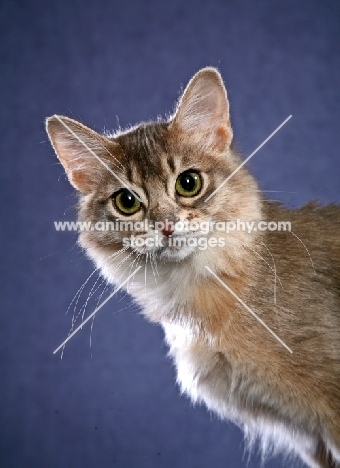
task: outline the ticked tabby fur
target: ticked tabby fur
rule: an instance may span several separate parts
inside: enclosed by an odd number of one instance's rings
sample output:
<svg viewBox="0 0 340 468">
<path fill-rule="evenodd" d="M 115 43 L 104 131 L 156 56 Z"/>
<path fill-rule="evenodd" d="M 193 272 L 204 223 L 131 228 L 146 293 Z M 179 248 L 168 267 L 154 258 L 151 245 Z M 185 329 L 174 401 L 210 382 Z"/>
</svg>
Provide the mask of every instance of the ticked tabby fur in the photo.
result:
<svg viewBox="0 0 340 468">
<path fill-rule="evenodd" d="M 243 165 L 209 200 L 205 201 L 239 166 L 242 160 L 233 147 L 227 95 L 219 71 L 205 67 L 192 78 L 179 101 L 173 116 L 164 122 L 147 123 L 110 135 L 101 135 L 68 117 L 54 116 L 47 119 L 47 133 L 72 185 L 79 191 L 79 221 L 174 221 L 286 220 L 291 222 L 292 231 L 254 231 L 234 230 L 228 233 L 220 231 L 207 234 L 196 232 L 177 232 L 175 228 L 156 233 L 152 226 L 146 231 L 121 232 L 109 230 L 80 232 L 79 243 L 111 284 L 120 284 L 139 265 L 143 266 L 129 282 L 128 290 L 149 320 L 160 323 L 176 367 L 180 388 L 195 402 L 202 402 L 221 417 L 229 419 L 242 427 L 251 442 L 259 437 L 264 450 L 269 447 L 299 455 L 310 467 L 334 467 L 340 464 L 340 209 L 335 204 L 323 208 L 312 202 L 297 210 L 289 210 L 277 203 L 267 201 L 261 193 L 255 180 Z M 223 238 L 223 243 L 204 250 L 194 246 L 170 247 L 169 238 L 199 236 Z M 226 284 L 294 353 L 289 353 L 211 272 Z M 151 247 L 126 245 L 126 236 L 145 239 L 160 236 L 163 244 Z M 176 189 L 178 182 L 190 188 L 194 183 L 190 176 L 199 179 L 200 189 L 189 197 Z M 123 196 L 123 212 L 119 207 L 119 196 Z"/>
</svg>

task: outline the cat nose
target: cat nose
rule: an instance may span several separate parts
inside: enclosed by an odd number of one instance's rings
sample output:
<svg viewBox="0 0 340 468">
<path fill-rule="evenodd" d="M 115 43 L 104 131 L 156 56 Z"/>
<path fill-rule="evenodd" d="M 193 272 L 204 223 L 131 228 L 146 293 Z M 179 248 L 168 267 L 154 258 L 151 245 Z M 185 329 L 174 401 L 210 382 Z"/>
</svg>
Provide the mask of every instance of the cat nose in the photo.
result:
<svg viewBox="0 0 340 468">
<path fill-rule="evenodd" d="M 171 236 L 172 235 L 174 231 L 173 231 L 172 227 L 168 226 L 162 230 L 163 235 L 167 237 Z"/>
<path fill-rule="evenodd" d="M 175 229 L 175 224 L 179 221 L 179 217 L 173 216 L 169 216 L 164 222 L 164 223 L 162 231 L 161 231 L 164 236 L 168 237 L 172 235 L 174 233 Z"/>
</svg>

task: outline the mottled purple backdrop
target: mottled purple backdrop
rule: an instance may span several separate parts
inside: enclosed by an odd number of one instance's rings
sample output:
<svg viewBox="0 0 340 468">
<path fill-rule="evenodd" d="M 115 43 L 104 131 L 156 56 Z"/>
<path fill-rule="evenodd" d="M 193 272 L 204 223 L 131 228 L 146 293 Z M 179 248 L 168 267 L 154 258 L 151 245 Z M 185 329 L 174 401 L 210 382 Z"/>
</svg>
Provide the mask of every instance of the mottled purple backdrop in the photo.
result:
<svg viewBox="0 0 340 468">
<path fill-rule="evenodd" d="M 170 112 L 181 88 L 200 67 L 211 65 L 221 69 L 229 93 L 235 137 L 239 149 L 247 156 L 291 113 L 294 117 L 251 161 L 248 165 L 264 190 L 283 191 L 269 195 L 291 206 L 299 206 L 314 197 L 324 203 L 340 200 L 339 108 L 340 3 L 336 0 L 200 1 L 127 1 L 3 0 L 0 5 L 1 63 L 1 255 L 2 260 L 0 334 L 1 364 L 0 382 L 1 407 L 0 466 L 6 468 L 176 468 L 238 468 L 246 466 L 242 433 L 233 425 L 219 421 L 202 407 L 195 407 L 177 391 L 173 366 L 167 357 L 161 329 L 146 322 L 138 313 L 128 297 L 113 298 L 98 314 L 92 330 L 92 351 L 90 347 L 90 324 L 77 334 L 66 347 L 63 360 L 51 353 L 67 337 L 73 310 L 64 315 L 74 295 L 93 269 L 77 247 L 75 233 L 59 233 L 54 230 L 53 220 L 73 220 L 75 198 L 44 132 L 44 117 L 57 113 L 76 118 L 100 131 L 156 118 Z M 76 310 L 80 309 L 96 280 L 93 274 L 83 292 Z M 268 467 L 293 467 L 292 463 L 277 458 L 268 462 Z M 87 314 L 93 310 L 103 288 L 101 284 L 88 305 Z M 248 467 L 260 467 L 260 458 L 254 453 Z"/>
</svg>

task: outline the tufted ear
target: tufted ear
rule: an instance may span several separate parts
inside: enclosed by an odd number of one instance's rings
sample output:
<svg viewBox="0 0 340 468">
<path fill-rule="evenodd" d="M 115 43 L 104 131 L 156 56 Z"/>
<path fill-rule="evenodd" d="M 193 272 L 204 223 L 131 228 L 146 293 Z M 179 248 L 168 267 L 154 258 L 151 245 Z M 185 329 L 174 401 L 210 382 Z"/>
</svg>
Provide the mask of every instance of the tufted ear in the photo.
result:
<svg viewBox="0 0 340 468">
<path fill-rule="evenodd" d="M 172 123 L 173 127 L 186 134 L 196 143 L 202 147 L 214 149 L 221 153 L 230 146 L 232 139 L 232 130 L 229 117 L 229 104 L 226 91 L 220 73 L 214 68 L 208 67 L 201 70 L 191 79 L 179 101 Z"/>
<path fill-rule="evenodd" d="M 60 161 L 64 167 L 71 184 L 78 190 L 83 193 L 89 193 L 95 189 L 100 182 L 103 174 L 112 158 L 110 151 L 111 147 L 118 144 L 108 140 L 108 139 L 74 120 L 63 116 L 54 115 L 46 120 L 46 129 L 52 145 Z"/>
</svg>

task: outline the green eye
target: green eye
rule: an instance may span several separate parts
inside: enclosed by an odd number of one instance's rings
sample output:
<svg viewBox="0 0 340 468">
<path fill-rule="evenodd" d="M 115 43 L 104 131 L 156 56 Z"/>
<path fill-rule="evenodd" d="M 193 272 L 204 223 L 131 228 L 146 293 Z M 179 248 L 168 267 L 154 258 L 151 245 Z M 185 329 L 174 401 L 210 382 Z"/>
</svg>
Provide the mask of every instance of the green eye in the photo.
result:
<svg viewBox="0 0 340 468">
<path fill-rule="evenodd" d="M 175 184 L 176 191 L 180 196 L 187 197 L 192 197 L 198 194 L 201 188 L 202 184 L 201 177 L 197 172 L 191 171 L 186 171 L 179 175 L 176 181 L 176 186 Z"/>
<path fill-rule="evenodd" d="M 137 212 L 141 208 L 141 204 L 139 200 L 130 191 L 126 189 L 122 189 L 117 193 L 112 196 L 115 203 L 117 209 L 121 212 L 126 215 L 131 215 Z"/>
</svg>

